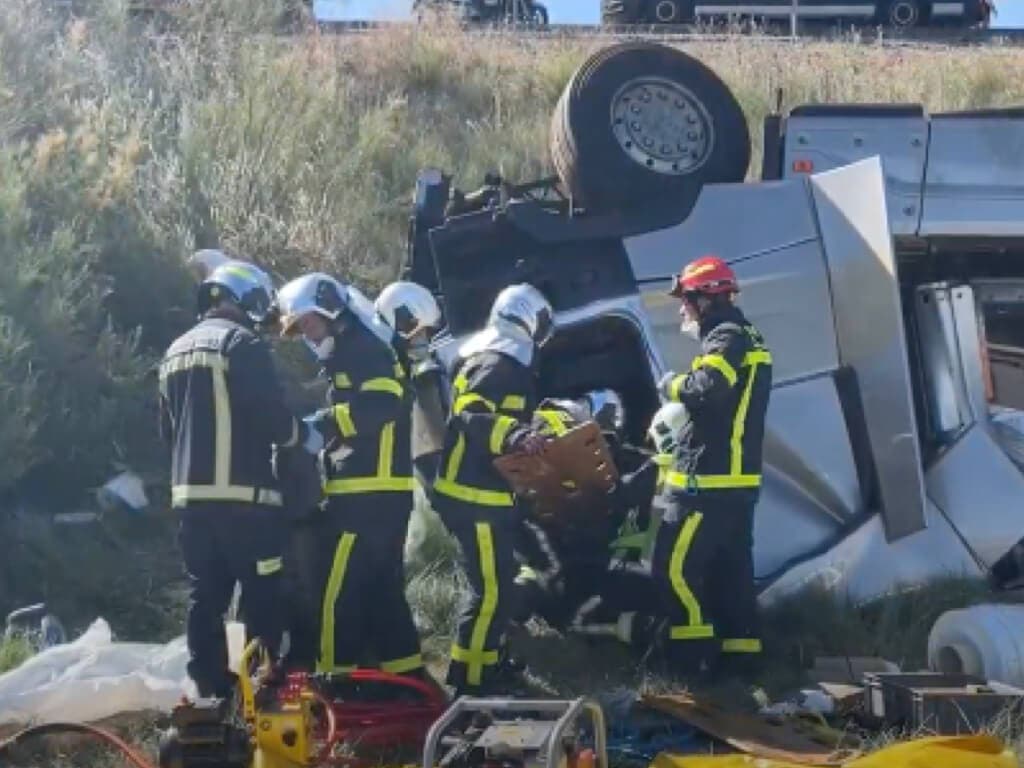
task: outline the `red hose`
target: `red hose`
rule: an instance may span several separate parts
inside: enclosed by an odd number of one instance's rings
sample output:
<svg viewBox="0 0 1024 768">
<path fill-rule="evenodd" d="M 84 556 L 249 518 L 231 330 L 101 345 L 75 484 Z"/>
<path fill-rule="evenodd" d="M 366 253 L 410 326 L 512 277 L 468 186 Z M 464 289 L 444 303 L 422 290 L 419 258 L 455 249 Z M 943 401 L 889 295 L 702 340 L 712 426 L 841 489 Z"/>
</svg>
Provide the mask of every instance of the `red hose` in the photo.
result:
<svg viewBox="0 0 1024 768">
<path fill-rule="evenodd" d="M 86 724 L 76 723 L 56 722 L 26 728 L 0 743 L 0 757 L 4 756 L 12 749 L 35 737 L 70 732 L 83 734 L 108 743 L 119 750 L 135 768 L 158 768 L 155 765 L 115 734 L 100 728 Z"/>
</svg>

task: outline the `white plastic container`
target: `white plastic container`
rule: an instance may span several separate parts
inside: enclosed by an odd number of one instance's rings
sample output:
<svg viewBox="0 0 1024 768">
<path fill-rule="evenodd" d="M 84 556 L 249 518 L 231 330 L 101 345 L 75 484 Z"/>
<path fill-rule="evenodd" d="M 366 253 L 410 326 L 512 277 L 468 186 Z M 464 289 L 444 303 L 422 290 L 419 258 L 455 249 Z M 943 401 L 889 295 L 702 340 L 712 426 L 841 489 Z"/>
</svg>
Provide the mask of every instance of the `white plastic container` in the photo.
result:
<svg viewBox="0 0 1024 768">
<path fill-rule="evenodd" d="M 959 610 L 949 611 L 940 616 L 931 630 L 928 642 L 928 663 L 931 670 L 944 673 L 961 673 L 1024 688 L 1024 605 L 982 604 Z"/>
</svg>

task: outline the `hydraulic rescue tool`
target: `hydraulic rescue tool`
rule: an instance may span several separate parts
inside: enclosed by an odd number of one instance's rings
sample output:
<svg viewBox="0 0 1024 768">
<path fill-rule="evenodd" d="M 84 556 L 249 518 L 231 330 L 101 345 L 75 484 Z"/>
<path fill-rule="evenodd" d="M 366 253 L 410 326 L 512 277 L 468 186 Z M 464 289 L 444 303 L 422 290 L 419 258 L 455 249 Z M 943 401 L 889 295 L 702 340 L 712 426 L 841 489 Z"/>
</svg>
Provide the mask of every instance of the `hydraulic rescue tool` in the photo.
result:
<svg viewBox="0 0 1024 768">
<path fill-rule="evenodd" d="M 430 726 L 443 712 L 448 703 L 441 689 L 424 681 L 365 668 L 338 675 L 290 673 L 277 680 L 264 664 L 255 679 L 248 672 L 259 648 L 256 640 L 244 651 L 239 672 L 238 705 L 220 698 L 185 701 L 172 712 L 172 726 L 160 742 L 160 768 L 283 768 L 378 765 L 383 754 L 408 750 L 417 753 Z"/>
</svg>

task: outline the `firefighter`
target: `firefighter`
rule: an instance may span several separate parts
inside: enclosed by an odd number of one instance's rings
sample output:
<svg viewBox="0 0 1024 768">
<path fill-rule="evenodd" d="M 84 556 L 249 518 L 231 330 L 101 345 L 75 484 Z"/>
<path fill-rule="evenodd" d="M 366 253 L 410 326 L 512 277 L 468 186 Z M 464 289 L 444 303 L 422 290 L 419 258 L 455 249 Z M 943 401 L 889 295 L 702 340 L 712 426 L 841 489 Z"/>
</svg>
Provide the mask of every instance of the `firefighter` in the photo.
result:
<svg viewBox="0 0 1024 768">
<path fill-rule="evenodd" d="M 772 383 L 772 358 L 762 336 L 733 302 L 740 289 L 732 269 L 719 257 L 705 256 L 689 263 L 674 281 L 669 295 L 681 299 L 682 332 L 698 336 L 702 353 L 693 360 L 690 372 L 680 375 L 670 372 L 658 383 L 665 400 L 684 404 L 690 418 L 679 437 L 671 468 L 665 478 L 665 509 L 655 542 L 652 567 L 664 607 L 672 621 L 667 645 L 671 662 L 681 671 L 710 672 L 720 660 L 753 660 L 761 651 L 756 615 L 756 599 L 752 560 L 753 509 L 760 494 L 764 424 Z"/>
<path fill-rule="evenodd" d="M 300 334 L 319 360 L 329 381 L 329 406 L 312 417 L 324 435 L 325 447 L 321 455 L 326 510 L 323 522 L 322 603 L 317 670 L 327 673 L 345 673 L 360 665 L 375 664 L 388 673 L 423 675 L 418 635 L 405 594 L 403 552 L 413 501 L 413 482 L 410 452 L 410 395 L 402 367 L 373 316 L 349 292 L 348 286 L 323 273 L 310 273 L 290 281 L 280 290 L 281 334 L 286 337 Z"/>
<path fill-rule="evenodd" d="M 318 450 L 317 436 L 287 410 L 267 342 L 260 336 L 260 328 L 273 321 L 274 288 L 270 278 L 253 264 L 224 260 L 201 282 L 198 293 L 199 324 L 169 345 L 159 369 L 160 433 L 171 446 L 172 505 L 180 514 L 179 540 L 190 584 L 190 606 L 187 619 L 188 671 L 201 696 L 229 697 L 236 681 L 229 669 L 223 618 L 237 582 L 241 582 L 247 634 L 260 637 L 274 659 L 278 656 L 286 623 L 280 597 L 282 573 L 282 543 L 287 527 L 282 511 L 282 497 L 272 472 L 273 444 L 287 447 L 304 444 L 310 452 Z"/>
<path fill-rule="evenodd" d="M 535 374 L 539 348 L 551 337 L 554 327 L 553 309 L 542 293 L 529 284 L 514 284 L 503 289 L 494 300 L 486 328 L 469 339 L 460 349 L 453 373 L 452 403 L 438 475 L 434 484 L 434 508 L 460 544 L 463 564 L 473 592 L 459 616 L 457 635 L 452 647 L 448 683 L 459 693 L 497 689 L 502 683 L 518 676 L 505 647 L 505 630 L 514 609 L 513 581 L 516 575 L 514 544 L 520 518 L 512 491 L 492 463 L 498 455 L 520 451 L 533 455 L 544 450 L 544 438 L 531 428 L 531 415 L 536 404 Z"/>
<path fill-rule="evenodd" d="M 664 507 L 664 500 L 661 493 L 678 438 L 689 418 L 683 404 L 670 402 L 662 405 L 655 414 L 647 430 L 648 443 L 654 452 L 637 470 L 623 477 L 621 484 L 620 506 L 626 510 L 625 519 L 610 547 L 612 555 L 603 578 L 595 579 L 594 590 L 578 605 L 569 631 L 588 636 L 611 636 L 642 651 L 662 644 L 662 635 L 666 623 L 656 597 L 651 571 L 651 554 Z"/>
<path fill-rule="evenodd" d="M 413 455 L 413 467 L 421 486 L 430 498 L 433 481 L 437 474 L 444 437 L 444 426 L 448 410 L 446 379 L 442 367 L 430 356 L 429 342 L 441 325 L 441 312 L 436 300 L 429 290 L 415 282 L 398 281 L 387 285 L 374 302 L 375 311 L 394 332 L 393 346 L 415 393 L 412 415 Z"/>
<path fill-rule="evenodd" d="M 608 562 L 608 539 L 620 522 L 611 503 L 604 510 L 591 498 L 585 498 L 568 508 L 561 509 L 553 519 L 539 519 L 535 514 L 523 518 L 517 539 L 517 555 L 521 565 L 515 580 L 517 591 L 516 621 L 522 622 L 537 613 L 553 626 L 565 628 L 579 602 L 594 589 L 594 579 L 606 569 Z M 620 396 L 610 388 L 589 391 L 577 399 L 548 398 L 541 401 L 533 415 L 533 430 L 546 438 L 560 437 L 586 421 L 594 421 L 601 429 L 610 447 L 617 445 L 624 422 L 624 412 Z"/>
</svg>

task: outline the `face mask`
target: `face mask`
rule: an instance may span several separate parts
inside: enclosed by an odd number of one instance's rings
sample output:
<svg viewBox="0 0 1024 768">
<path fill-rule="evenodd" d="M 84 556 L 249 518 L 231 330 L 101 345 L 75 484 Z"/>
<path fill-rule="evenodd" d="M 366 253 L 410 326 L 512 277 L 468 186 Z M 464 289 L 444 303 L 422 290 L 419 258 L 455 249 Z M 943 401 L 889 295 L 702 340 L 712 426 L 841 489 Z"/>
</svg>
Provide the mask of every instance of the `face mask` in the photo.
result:
<svg viewBox="0 0 1024 768">
<path fill-rule="evenodd" d="M 421 362 L 427 358 L 429 349 L 429 341 L 425 338 L 420 336 L 408 341 L 407 353 L 410 360 L 416 362 Z"/>
<path fill-rule="evenodd" d="M 330 335 L 318 342 L 314 342 L 308 339 L 304 339 L 306 345 L 318 360 L 324 361 L 330 358 L 334 350 L 334 337 Z"/>
</svg>

